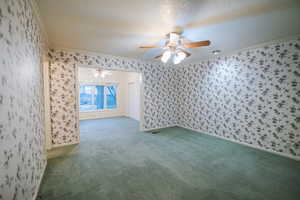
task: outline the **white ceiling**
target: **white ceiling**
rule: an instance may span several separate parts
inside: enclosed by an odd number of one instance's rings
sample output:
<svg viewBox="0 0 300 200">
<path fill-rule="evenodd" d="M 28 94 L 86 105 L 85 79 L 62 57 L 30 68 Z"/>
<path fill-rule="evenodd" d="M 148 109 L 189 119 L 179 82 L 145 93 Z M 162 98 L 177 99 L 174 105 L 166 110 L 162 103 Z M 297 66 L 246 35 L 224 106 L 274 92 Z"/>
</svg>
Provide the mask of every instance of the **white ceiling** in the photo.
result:
<svg viewBox="0 0 300 200">
<path fill-rule="evenodd" d="M 67 48 L 85 50 L 120 56 L 130 57 L 150 60 L 161 52 L 160 48 L 148 50 L 137 48 L 141 45 L 163 44 L 163 39 L 166 34 L 173 30 L 176 25 L 184 29 L 183 35 L 192 41 L 205 40 L 211 40 L 212 44 L 208 47 L 188 49 L 193 55 L 184 62 L 194 62 L 212 56 L 211 51 L 217 49 L 227 53 L 261 43 L 294 35 L 300 34 L 300 0 L 295 0 L 37 0 L 46 29 L 51 47 L 58 48 Z"/>
</svg>

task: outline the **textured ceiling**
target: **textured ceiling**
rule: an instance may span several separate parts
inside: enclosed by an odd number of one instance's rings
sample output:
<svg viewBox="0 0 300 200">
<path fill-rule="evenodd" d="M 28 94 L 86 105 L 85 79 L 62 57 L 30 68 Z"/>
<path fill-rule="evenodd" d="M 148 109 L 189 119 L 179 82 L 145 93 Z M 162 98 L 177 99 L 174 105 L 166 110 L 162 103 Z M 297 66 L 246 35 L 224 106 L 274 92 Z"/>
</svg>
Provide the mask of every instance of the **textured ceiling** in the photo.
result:
<svg viewBox="0 0 300 200">
<path fill-rule="evenodd" d="M 158 49 L 145 50 L 137 48 L 141 45 L 163 44 L 165 34 L 173 30 L 176 25 L 184 29 L 183 35 L 192 41 L 205 40 L 211 40 L 211 46 L 188 50 L 193 54 L 184 62 L 194 62 L 212 56 L 211 51 L 219 48 L 223 53 L 227 53 L 261 43 L 294 35 L 300 34 L 300 0 L 294 0 L 108 0 L 37 0 L 49 39 L 50 46 L 56 48 L 67 48 L 85 50 L 120 56 L 130 57 L 150 60 L 162 50 Z"/>
</svg>

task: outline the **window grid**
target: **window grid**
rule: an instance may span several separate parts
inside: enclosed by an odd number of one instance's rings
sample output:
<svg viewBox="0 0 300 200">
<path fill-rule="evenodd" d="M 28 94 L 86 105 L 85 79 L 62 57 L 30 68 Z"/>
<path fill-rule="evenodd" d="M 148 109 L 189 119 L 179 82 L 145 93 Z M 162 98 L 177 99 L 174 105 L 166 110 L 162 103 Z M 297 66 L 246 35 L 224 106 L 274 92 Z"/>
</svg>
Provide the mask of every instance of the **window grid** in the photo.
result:
<svg viewBox="0 0 300 200">
<path fill-rule="evenodd" d="M 96 111 L 110 109 L 116 109 L 117 107 L 117 86 L 115 85 L 89 85 L 81 84 L 80 87 L 80 98 L 79 96 L 80 102 L 80 111 Z"/>
</svg>

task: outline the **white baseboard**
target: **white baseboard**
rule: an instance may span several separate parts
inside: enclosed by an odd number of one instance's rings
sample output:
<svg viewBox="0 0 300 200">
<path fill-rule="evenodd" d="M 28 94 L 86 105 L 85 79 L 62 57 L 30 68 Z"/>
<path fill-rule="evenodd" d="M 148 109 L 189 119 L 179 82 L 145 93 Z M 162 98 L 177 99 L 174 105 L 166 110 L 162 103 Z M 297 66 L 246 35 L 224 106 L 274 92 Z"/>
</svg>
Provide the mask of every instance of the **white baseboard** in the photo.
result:
<svg viewBox="0 0 300 200">
<path fill-rule="evenodd" d="M 79 141 L 75 141 L 75 142 L 63 144 L 52 145 L 52 148 L 48 150 L 52 150 L 54 148 L 62 147 L 70 145 L 78 144 L 81 142 Z"/>
<path fill-rule="evenodd" d="M 201 133 L 211 136 L 226 140 L 232 142 L 247 146 L 253 148 L 264 151 L 274 154 L 289 158 L 298 161 L 300 161 L 300 157 L 294 156 L 287 154 L 266 149 L 259 147 L 258 146 L 245 143 L 237 141 L 220 136 L 212 134 L 210 134 L 204 131 L 191 128 L 180 125 L 177 126 L 179 127 L 190 130 Z"/>
<path fill-rule="evenodd" d="M 33 200 L 37 200 L 36 199 L 38 195 L 39 189 L 42 182 L 42 178 L 43 179 L 47 164 L 47 159 L 41 175 L 40 178 L 38 185 L 36 188 L 35 195 L 34 193 Z"/>
<path fill-rule="evenodd" d="M 152 131 L 166 128 L 176 127 L 179 125 L 175 124 L 177 125 L 174 124 L 174 125 L 163 126 L 159 127 L 146 129 L 142 129 L 142 131 Z"/>
<path fill-rule="evenodd" d="M 88 111 L 84 112 L 80 112 L 79 116 L 79 120 L 88 120 L 99 119 L 108 118 L 121 117 L 125 117 L 125 115 L 123 113 L 107 111 L 93 111 L 87 112 Z"/>
</svg>

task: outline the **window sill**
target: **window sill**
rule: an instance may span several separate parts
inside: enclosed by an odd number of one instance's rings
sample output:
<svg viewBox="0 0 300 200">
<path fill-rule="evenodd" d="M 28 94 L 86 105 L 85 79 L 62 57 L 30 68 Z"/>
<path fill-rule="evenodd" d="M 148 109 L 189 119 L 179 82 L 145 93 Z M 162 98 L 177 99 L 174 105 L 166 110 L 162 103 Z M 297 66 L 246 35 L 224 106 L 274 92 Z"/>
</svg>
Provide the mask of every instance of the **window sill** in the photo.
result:
<svg viewBox="0 0 300 200">
<path fill-rule="evenodd" d="M 111 108 L 113 109 L 109 109 L 97 110 L 83 111 L 81 111 L 79 110 L 80 113 L 90 113 L 101 112 L 116 111 L 119 109 L 117 108 Z"/>
</svg>

